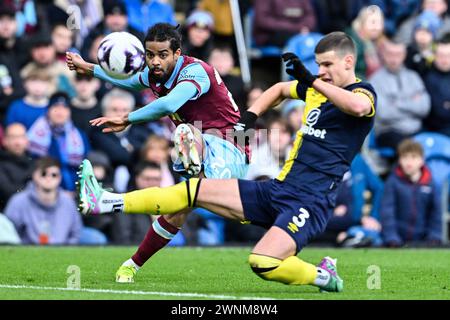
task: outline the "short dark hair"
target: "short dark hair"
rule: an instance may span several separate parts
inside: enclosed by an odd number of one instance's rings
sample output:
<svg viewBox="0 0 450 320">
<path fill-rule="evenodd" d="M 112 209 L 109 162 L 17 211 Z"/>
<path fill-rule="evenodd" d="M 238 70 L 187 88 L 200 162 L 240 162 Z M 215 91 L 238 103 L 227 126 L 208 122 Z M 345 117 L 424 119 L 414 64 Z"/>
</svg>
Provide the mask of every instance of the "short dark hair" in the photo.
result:
<svg viewBox="0 0 450 320">
<path fill-rule="evenodd" d="M 443 34 L 439 39 L 438 38 L 437 44 L 450 44 L 450 32 Z"/>
<path fill-rule="evenodd" d="M 148 29 L 144 42 L 151 41 L 161 42 L 170 41 L 170 47 L 173 52 L 181 48 L 181 35 L 178 29 L 179 25 L 175 26 L 167 23 L 158 23 Z"/>
<path fill-rule="evenodd" d="M 60 162 L 56 159 L 49 156 L 45 156 L 38 159 L 34 162 L 34 165 L 33 172 L 40 171 L 44 171 L 48 168 L 53 166 L 58 167 L 61 171 L 61 166 Z"/>
<path fill-rule="evenodd" d="M 424 158 L 424 153 L 422 145 L 418 142 L 412 139 L 405 139 L 398 145 L 397 149 L 397 153 L 399 157 L 401 157 L 408 153 L 411 153 L 419 155 Z"/>
<path fill-rule="evenodd" d="M 152 161 L 140 161 L 136 166 L 134 170 L 135 175 L 136 177 L 140 175 L 144 170 L 148 169 L 152 169 L 156 170 L 161 171 L 161 166 L 158 164 Z"/>
<path fill-rule="evenodd" d="M 315 54 L 319 54 L 335 50 L 341 57 L 345 54 L 352 54 L 356 56 L 356 47 L 354 41 L 350 36 L 343 32 L 333 32 L 328 34 L 321 39 L 316 46 L 315 50 Z"/>
</svg>

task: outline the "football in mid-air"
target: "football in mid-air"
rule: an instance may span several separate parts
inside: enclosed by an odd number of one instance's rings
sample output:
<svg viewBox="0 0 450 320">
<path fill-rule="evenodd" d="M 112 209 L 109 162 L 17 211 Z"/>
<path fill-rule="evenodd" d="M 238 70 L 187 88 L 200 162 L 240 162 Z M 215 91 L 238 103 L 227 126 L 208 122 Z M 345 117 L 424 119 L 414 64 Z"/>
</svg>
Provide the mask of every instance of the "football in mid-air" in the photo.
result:
<svg viewBox="0 0 450 320">
<path fill-rule="evenodd" d="M 144 48 L 142 42 L 135 36 L 127 32 L 113 32 L 105 37 L 100 44 L 97 55 L 98 61 L 103 70 L 110 76 L 117 79 L 124 79 L 132 76 L 143 69 L 145 62 Z"/>
</svg>

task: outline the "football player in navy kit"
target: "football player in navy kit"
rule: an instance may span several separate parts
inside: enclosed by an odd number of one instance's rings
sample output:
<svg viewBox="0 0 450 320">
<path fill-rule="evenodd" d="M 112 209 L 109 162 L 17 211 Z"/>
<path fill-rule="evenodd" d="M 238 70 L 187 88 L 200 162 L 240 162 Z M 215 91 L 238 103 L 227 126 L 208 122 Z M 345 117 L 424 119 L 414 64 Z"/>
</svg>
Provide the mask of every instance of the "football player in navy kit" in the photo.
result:
<svg viewBox="0 0 450 320">
<path fill-rule="evenodd" d="M 266 181 L 251 181 L 236 179 L 203 179 L 193 178 L 168 188 L 152 188 L 121 194 L 107 192 L 99 186 L 88 167 L 84 167 L 81 173 L 80 185 L 85 197 L 90 196 L 91 201 L 81 204 L 88 212 L 105 213 L 110 211 L 112 203 L 122 203 L 123 213 L 172 214 L 188 207 L 203 207 L 224 217 L 262 226 L 269 229 L 253 249 L 249 257 L 249 263 L 253 271 L 263 279 L 289 284 L 304 285 L 314 285 L 325 291 L 338 292 L 343 291 L 343 281 L 337 273 L 336 260 L 326 256 L 317 266 L 302 260 L 296 255 L 313 237 L 323 232 L 335 206 L 337 188 L 372 127 L 376 108 L 376 95 L 371 85 L 356 78 L 355 73 L 356 54 L 353 40 L 343 32 L 333 32 L 321 39 L 315 48 L 316 60 L 319 66 L 319 76 L 313 76 L 295 54 L 289 53 L 282 55 L 289 73 L 296 81 L 277 83 L 262 94 L 249 110 L 259 115 L 285 98 L 297 98 L 305 100 L 306 104 L 302 127 L 297 133 L 293 148 L 281 172 L 277 178 Z"/>
</svg>

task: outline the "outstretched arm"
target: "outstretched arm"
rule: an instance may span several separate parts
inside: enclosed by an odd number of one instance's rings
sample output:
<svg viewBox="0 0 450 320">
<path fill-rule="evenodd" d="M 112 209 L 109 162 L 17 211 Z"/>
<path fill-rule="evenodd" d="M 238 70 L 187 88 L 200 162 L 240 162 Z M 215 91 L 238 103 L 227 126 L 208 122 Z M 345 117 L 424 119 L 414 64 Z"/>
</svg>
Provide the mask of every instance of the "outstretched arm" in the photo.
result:
<svg viewBox="0 0 450 320">
<path fill-rule="evenodd" d="M 104 133 L 119 132 L 125 129 L 129 125 L 143 122 L 156 120 L 175 112 L 183 105 L 197 94 L 198 89 L 193 83 L 186 81 L 179 83 L 168 95 L 155 100 L 149 104 L 137 110 L 125 115 L 122 117 L 102 117 L 91 120 L 90 122 L 92 126 L 99 126 L 104 125 L 107 127 L 102 130 Z"/>
<path fill-rule="evenodd" d="M 258 116 L 262 114 L 272 107 L 276 106 L 284 100 L 284 99 L 294 97 L 291 93 L 291 88 L 297 81 L 292 81 L 290 82 L 280 82 L 274 85 L 264 92 L 253 104 L 248 110 L 249 111 L 254 113 Z"/>
<path fill-rule="evenodd" d="M 69 69 L 74 71 L 80 74 L 86 74 L 91 75 L 102 80 L 109 82 L 117 86 L 125 89 L 140 90 L 146 88 L 139 80 L 139 73 L 129 78 L 125 79 L 116 79 L 111 77 L 107 75 L 99 65 L 87 62 L 78 54 L 71 52 L 66 52 L 66 62 Z"/>
<path fill-rule="evenodd" d="M 310 71 L 307 69 L 296 55 L 288 52 L 283 54 L 283 60 L 287 62 L 286 67 L 287 67 L 286 72 L 292 76 L 300 82 L 300 84 L 313 88 L 325 96 L 342 111 L 346 113 L 358 117 L 368 116 L 374 112 L 374 103 L 373 98 L 371 93 L 364 93 L 365 90 L 359 90 L 362 92 L 355 93 L 326 82 L 312 75 Z"/>
</svg>

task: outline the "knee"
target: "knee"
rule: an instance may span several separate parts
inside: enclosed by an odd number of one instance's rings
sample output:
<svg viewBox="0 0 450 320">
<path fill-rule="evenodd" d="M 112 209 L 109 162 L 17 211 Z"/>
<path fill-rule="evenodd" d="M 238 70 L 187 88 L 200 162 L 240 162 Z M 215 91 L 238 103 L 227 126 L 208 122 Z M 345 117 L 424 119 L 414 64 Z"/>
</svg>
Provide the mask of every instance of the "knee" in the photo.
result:
<svg viewBox="0 0 450 320">
<path fill-rule="evenodd" d="M 188 216 L 191 211 L 189 210 L 190 211 L 186 211 L 174 214 L 164 215 L 164 219 L 170 224 L 173 226 L 180 228 L 181 228 L 187 219 Z"/>
<path fill-rule="evenodd" d="M 253 253 L 249 255 L 248 261 L 253 272 L 263 279 L 268 280 L 272 280 L 272 274 L 274 269 L 278 268 L 282 261 L 282 260 L 275 258 L 263 255 Z"/>
</svg>

